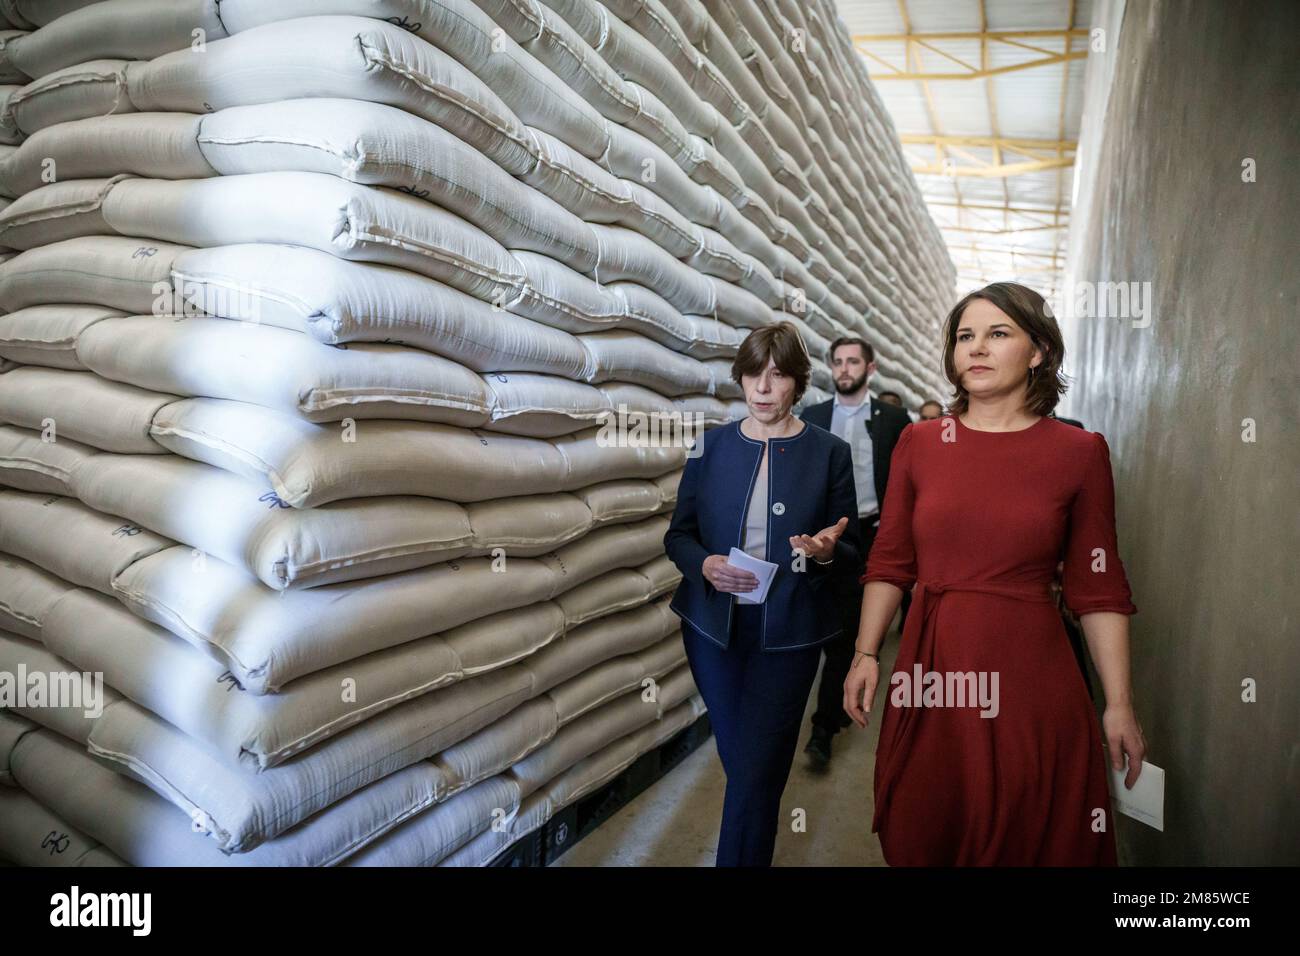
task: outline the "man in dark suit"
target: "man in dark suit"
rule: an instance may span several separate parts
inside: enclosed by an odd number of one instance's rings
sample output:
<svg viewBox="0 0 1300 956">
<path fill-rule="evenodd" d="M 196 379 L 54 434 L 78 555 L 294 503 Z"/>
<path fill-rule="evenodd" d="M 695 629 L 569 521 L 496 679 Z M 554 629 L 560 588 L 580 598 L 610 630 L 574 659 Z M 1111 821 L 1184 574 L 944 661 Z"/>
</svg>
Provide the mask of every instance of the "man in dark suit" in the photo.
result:
<svg viewBox="0 0 1300 956">
<path fill-rule="evenodd" d="M 861 555 L 864 566 L 878 528 L 880 508 L 885 499 L 892 453 L 901 433 L 911 420 L 905 410 L 870 396 L 867 382 L 876 370 L 873 347 L 859 337 L 843 337 L 832 343 L 828 359 L 835 380 L 835 398 L 807 408 L 800 415 L 807 422 L 831 432 L 849 443 L 852 452 L 860 520 Z M 832 596 L 841 606 L 846 626 L 840 637 L 824 645 L 825 660 L 818 690 L 811 737 L 805 749 L 817 770 L 829 766 L 832 737 L 850 722 L 843 709 L 843 685 L 851 665 L 859 623 L 863 590 L 859 580 L 861 569 L 854 574 L 841 576 Z"/>
</svg>

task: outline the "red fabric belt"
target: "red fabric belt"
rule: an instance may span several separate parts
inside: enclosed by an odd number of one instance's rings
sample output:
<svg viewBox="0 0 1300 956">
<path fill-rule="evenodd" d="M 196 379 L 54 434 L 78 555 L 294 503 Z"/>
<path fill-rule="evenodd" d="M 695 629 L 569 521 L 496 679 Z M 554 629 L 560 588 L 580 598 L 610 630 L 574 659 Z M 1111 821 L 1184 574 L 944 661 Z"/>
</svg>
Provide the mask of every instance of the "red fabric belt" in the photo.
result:
<svg viewBox="0 0 1300 956">
<path fill-rule="evenodd" d="M 914 585 L 912 606 L 909 612 L 899 653 L 893 670 L 911 672 L 915 664 L 921 664 L 923 673 L 933 672 L 935 640 L 934 614 L 944 594 L 954 592 L 990 594 L 1033 603 L 1055 604 L 1047 583 L 976 581 L 949 583 L 918 581 Z M 884 764 L 878 762 L 876 768 L 876 796 L 872 832 L 877 832 L 897 781 L 898 772 L 906 755 L 904 743 L 915 719 L 919 716 L 915 707 L 901 707 L 897 711 Z M 905 654 L 910 647 L 916 652 L 910 657 Z M 887 691 L 884 706 L 889 706 Z"/>
</svg>

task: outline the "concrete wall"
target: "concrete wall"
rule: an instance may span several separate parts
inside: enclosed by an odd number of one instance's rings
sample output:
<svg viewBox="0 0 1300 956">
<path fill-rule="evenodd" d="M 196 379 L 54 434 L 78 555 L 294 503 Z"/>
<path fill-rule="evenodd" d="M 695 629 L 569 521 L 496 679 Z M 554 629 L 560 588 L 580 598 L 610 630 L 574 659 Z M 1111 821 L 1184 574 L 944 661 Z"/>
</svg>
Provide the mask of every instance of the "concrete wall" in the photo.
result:
<svg viewBox="0 0 1300 956">
<path fill-rule="evenodd" d="M 1300 386 L 1297 174 L 1300 5 L 1290 0 L 1231 3 L 1099 0 L 1093 24 L 1107 26 L 1107 50 L 1090 54 L 1088 106 L 1081 135 L 1079 182 L 1066 282 L 1149 282 L 1152 299 L 1147 317 L 1063 316 L 1075 384 L 1062 410 L 1107 437 L 1113 453 L 1121 550 L 1140 611 L 1132 620 L 1133 674 L 1138 713 L 1150 747 L 1149 760 L 1167 771 L 1164 834 L 1122 817 L 1118 822 L 1121 862 L 1133 864 L 1300 864 L 1300 583 L 1297 579 Z M 1257 703 L 1242 702 L 1243 680 L 1257 684 Z M 1242 182 L 1245 158 L 1254 158 L 1256 182 Z M 1246 419 L 1254 422 L 1254 442 L 1243 441 Z"/>
</svg>

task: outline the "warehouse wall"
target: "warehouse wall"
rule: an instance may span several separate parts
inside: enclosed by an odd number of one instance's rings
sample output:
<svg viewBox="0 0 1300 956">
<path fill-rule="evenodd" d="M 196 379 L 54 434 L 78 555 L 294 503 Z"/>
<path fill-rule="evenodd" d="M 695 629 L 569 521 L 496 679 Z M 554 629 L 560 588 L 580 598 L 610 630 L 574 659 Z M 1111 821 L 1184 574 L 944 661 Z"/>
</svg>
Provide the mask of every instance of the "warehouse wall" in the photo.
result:
<svg viewBox="0 0 1300 956">
<path fill-rule="evenodd" d="M 1106 436 L 1112 449 L 1121 547 L 1140 611 L 1133 621 L 1133 675 L 1137 706 L 1153 762 L 1167 771 L 1164 834 L 1123 817 L 1119 823 L 1121 861 L 1133 864 L 1297 864 L 1300 856 L 1295 794 L 1300 793 L 1297 612 L 1295 480 L 1300 468 L 1296 423 L 1297 296 L 1295 158 L 1300 117 L 1295 96 L 1300 7 L 1287 0 L 1249 4 L 1143 2 L 1098 4 L 1093 25 L 1106 28 L 1107 49 L 1089 56 L 1089 111 L 1084 121 L 1066 290 L 1082 282 L 1150 282 L 1150 312 L 1121 318 L 1074 316 L 1067 325 L 1075 383 L 1065 411 Z M 1256 682 L 1257 702 L 1243 702 L 1245 681 Z M 1242 181 L 1245 159 L 1254 159 L 1255 182 Z"/>
</svg>

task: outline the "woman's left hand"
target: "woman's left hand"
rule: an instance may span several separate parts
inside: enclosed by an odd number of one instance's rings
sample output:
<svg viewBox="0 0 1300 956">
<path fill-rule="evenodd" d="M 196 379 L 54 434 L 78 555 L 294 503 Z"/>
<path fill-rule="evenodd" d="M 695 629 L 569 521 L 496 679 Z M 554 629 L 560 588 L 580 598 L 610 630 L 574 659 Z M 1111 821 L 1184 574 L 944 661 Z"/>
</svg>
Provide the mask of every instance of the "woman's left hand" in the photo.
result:
<svg viewBox="0 0 1300 956">
<path fill-rule="evenodd" d="M 791 547 L 802 551 L 816 560 L 824 563 L 830 560 L 833 555 L 835 545 L 847 526 L 848 518 L 843 516 L 836 524 L 824 529 L 811 537 L 806 534 L 791 536 L 789 540 Z"/>
<path fill-rule="evenodd" d="M 1128 767 L 1124 783 L 1127 790 L 1131 788 L 1138 779 L 1147 748 L 1140 725 L 1131 706 L 1107 706 L 1103 714 L 1102 725 L 1112 767 L 1116 770 L 1124 769 L 1126 756 L 1128 759 Z"/>
</svg>

